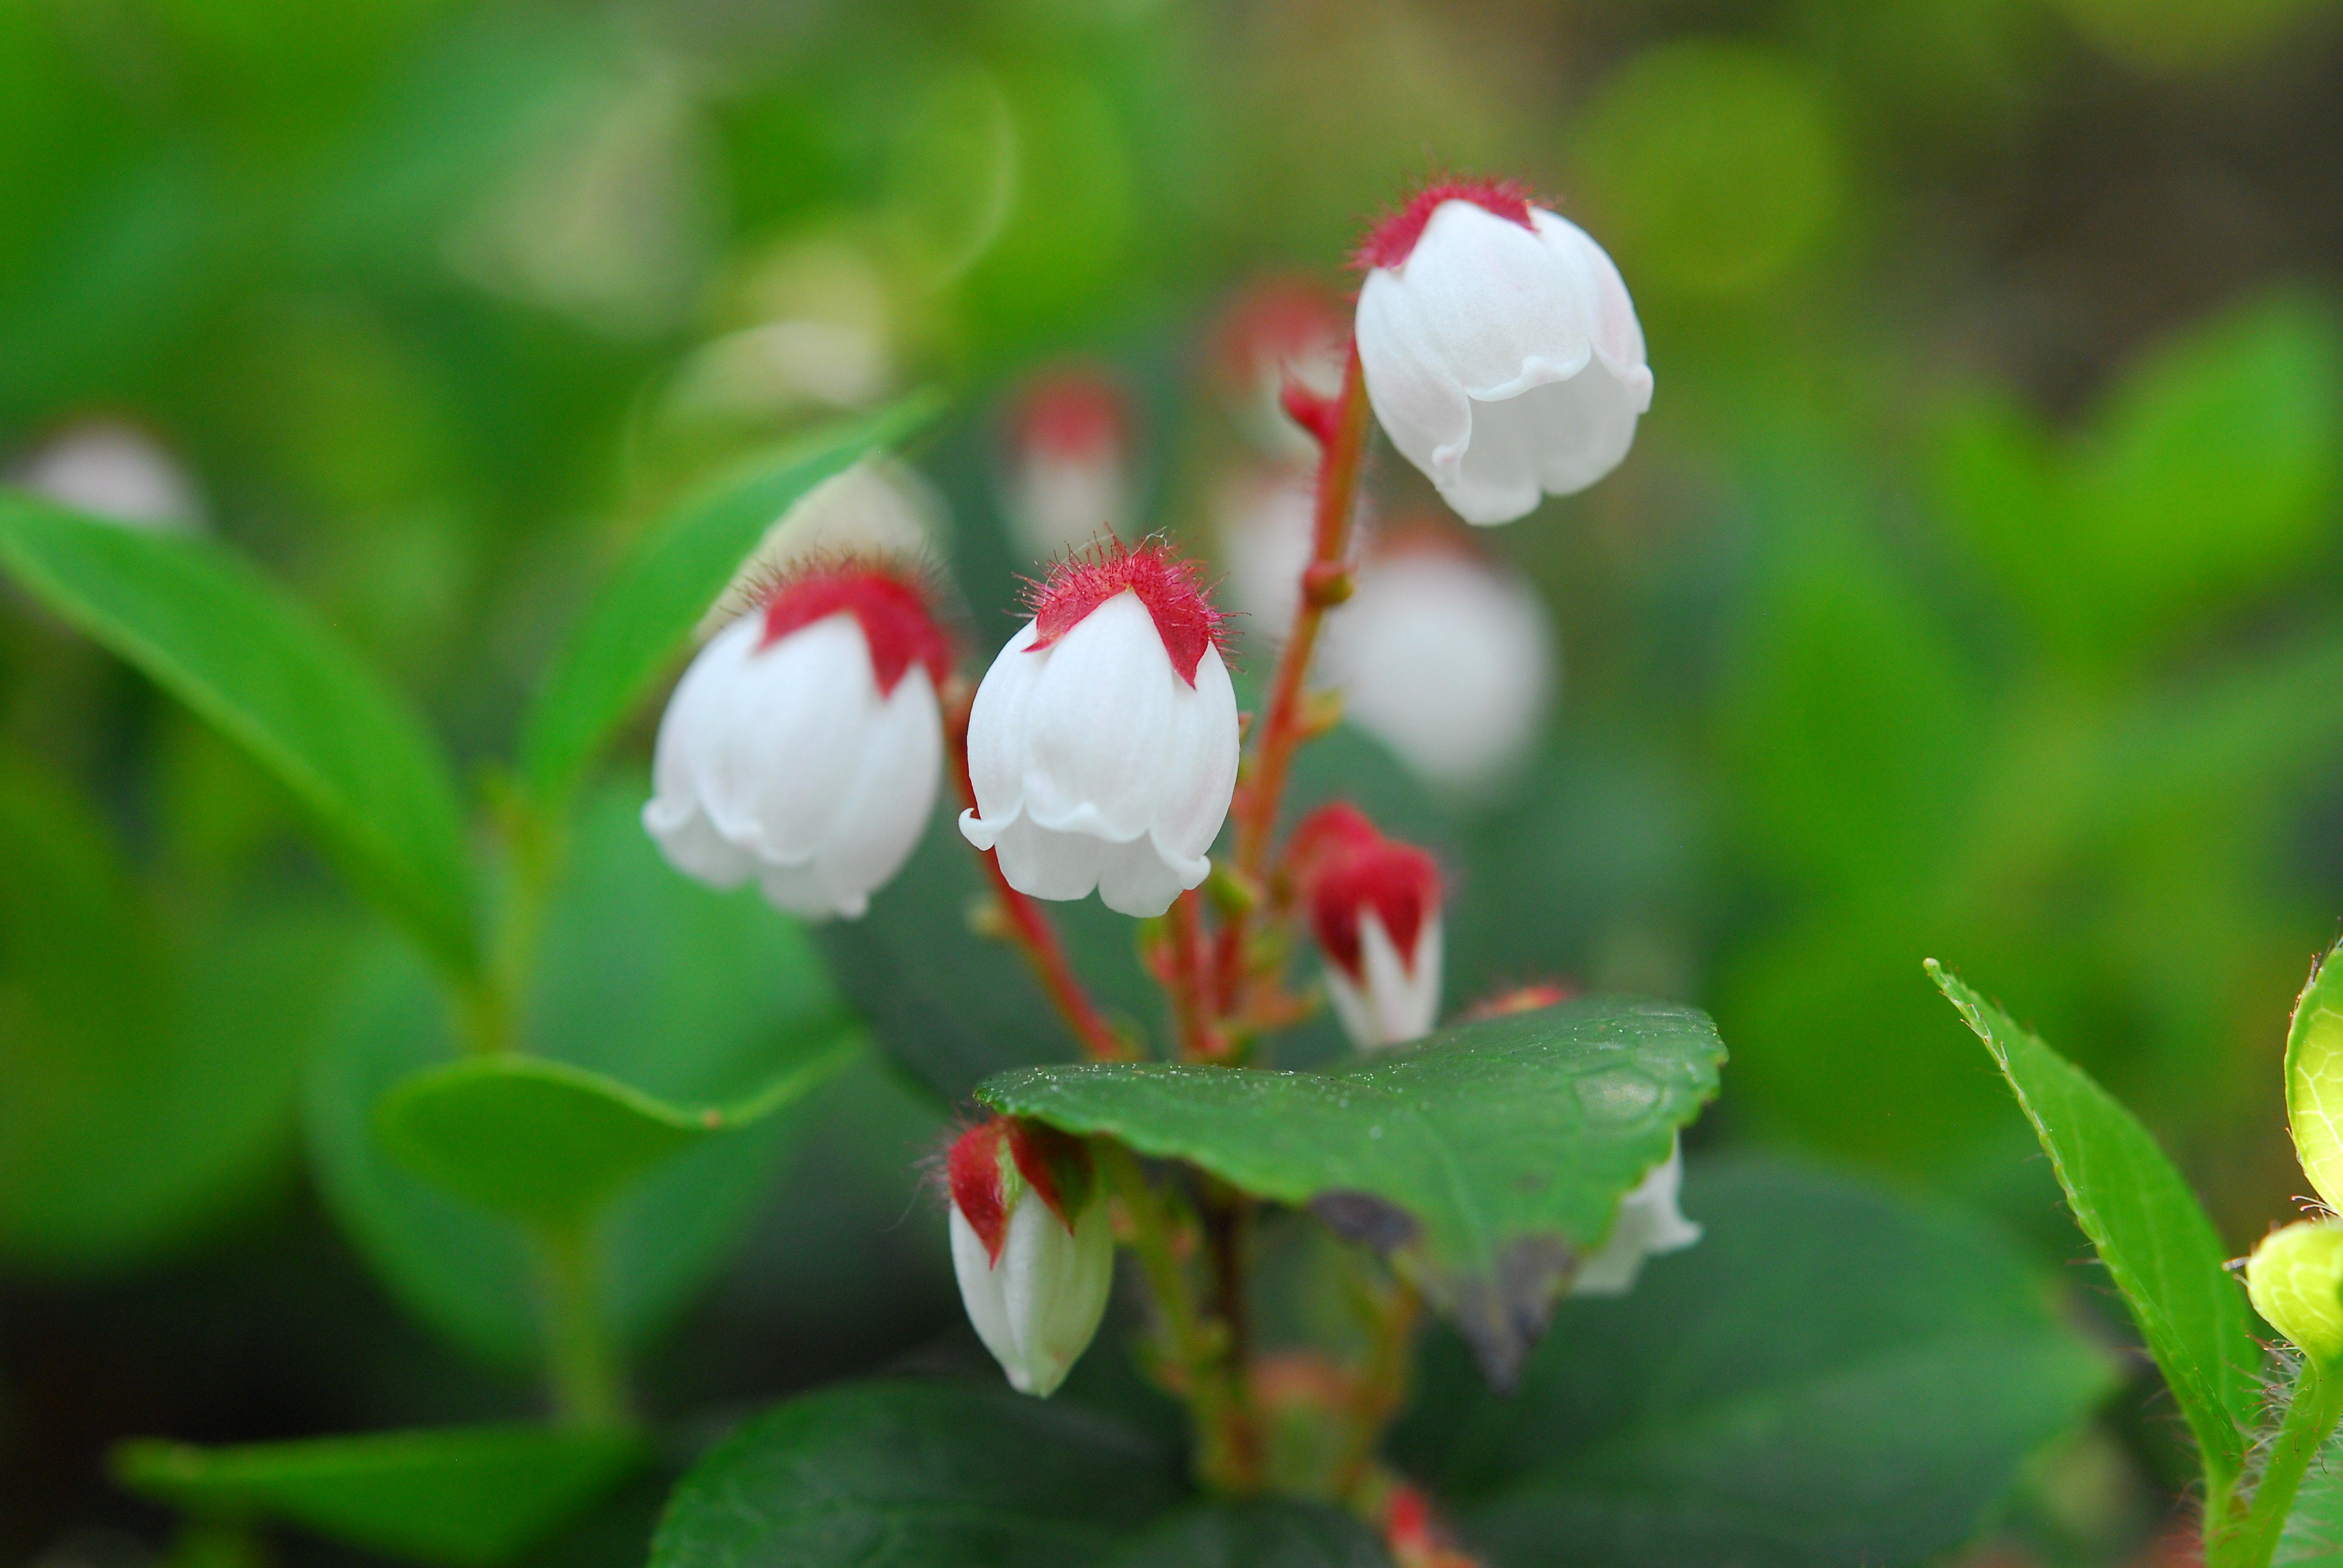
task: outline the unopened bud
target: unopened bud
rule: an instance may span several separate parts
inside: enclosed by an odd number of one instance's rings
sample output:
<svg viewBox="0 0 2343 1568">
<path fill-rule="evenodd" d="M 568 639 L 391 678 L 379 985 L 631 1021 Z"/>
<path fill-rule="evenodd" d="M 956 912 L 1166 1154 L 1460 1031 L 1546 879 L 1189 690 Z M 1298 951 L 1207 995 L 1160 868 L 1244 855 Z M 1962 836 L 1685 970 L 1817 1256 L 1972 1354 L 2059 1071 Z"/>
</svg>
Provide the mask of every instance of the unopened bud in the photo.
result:
<svg viewBox="0 0 2343 1568">
<path fill-rule="evenodd" d="M 1095 1335 L 1111 1291 L 1113 1241 L 1109 1211 L 1089 1153 L 1081 1141 L 1042 1124 L 998 1117 L 966 1131 L 952 1145 L 946 1159 L 951 1205 L 950 1225 L 954 1268 L 971 1323 L 1018 1392 L 1045 1398 L 1058 1388 Z"/>
<path fill-rule="evenodd" d="M 2343 964 L 2333 963 L 2331 952 L 2318 966 L 2298 999 L 2289 1029 L 2285 1067 L 2289 1128 L 2303 1171 L 2328 1208 L 2343 1211 Z"/>
<path fill-rule="evenodd" d="M 2255 1250 L 2247 1266 L 2247 1292 L 2256 1310 L 2300 1350 L 2321 1363 L 2331 1362 L 2343 1353 L 2343 1220 L 2301 1221 L 2270 1232 Z"/>
<path fill-rule="evenodd" d="M 1324 955 L 1329 998 L 1354 1044 L 1363 1050 L 1383 1050 L 1428 1034 L 1438 1014 L 1442 977 L 1442 879 L 1435 860 L 1422 849 L 1385 838 L 1357 809 L 1338 801 L 1312 814 L 1297 830 L 1291 854 Z"/>
</svg>

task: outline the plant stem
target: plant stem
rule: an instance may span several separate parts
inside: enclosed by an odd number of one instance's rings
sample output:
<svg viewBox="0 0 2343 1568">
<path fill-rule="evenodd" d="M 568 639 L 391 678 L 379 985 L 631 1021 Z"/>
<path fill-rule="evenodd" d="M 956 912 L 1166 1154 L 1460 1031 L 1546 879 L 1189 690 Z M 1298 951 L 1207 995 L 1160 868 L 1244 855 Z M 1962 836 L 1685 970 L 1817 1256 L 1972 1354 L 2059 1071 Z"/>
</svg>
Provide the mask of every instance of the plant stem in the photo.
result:
<svg viewBox="0 0 2343 1568">
<path fill-rule="evenodd" d="M 2316 1357 L 2306 1353 L 2280 1429 L 2272 1441 L 2264 1466 L 2241 1521 L 2217 1534 L 2207 1524 L 2207 1561 L 2214 1568 L 2268 1568 L 2306 1469 L 2343 1416 L 2343 1369 L 2322 1366 Z"/>
<path fill-rule="evenodd" d="M 1335 1495 L 1350 1500 L 1366 1478 L 1383 1433 L 1401 1411 L 1407 1398 L 1416 1330 L 1421 1320 L 1421 1294 L 1405 1281 L 1393 1279 L 1374 1302 L 1372 1332 L 1367 1355 L 1358 1372 L 1356 1395 L 1351 1412 L 1352 1429 L 1334 1474 Z"/>
<path fill-rule="evenodd" d="M 978 857 L 984 866 L 1003 916 L 1008 936 L 1024 955 L 1044 991 L 1088 1056 L 1098 1060 L 1132 1060 L 1136 1054 L 1130 1042 L 1110 1024 L 1091 1000 L 1066 955 L 1054 926 L 1036 901 L 1011 887 L 1001 870 L 995 851 L 979 851 Z M 972 809 L 977 803 L 967 756 L 968 720 L 974 696 L 962 681 L 953 683 L 962 689 L 950 694 L 946 708 L 946 731 L 955 777 L 962 798 Z"/>
<path fill-rule="evenodd" d="M 1227 1055 L 1226 1043 L 1217 1026 L 1214 988 L 1211 977 L 1212 957 L 1202 920 L 1202 899 L 1194 890 L 1182 893 L 1172 909 L 1169 925 L 1172 957 L 1172 1000 L 1184 1059 L 1212 1061 Z"/>
<path fill-rule="evenodd" d="M 630 1405 L 618 1361 L 603 1323 L 598 1303 L 599 1250 L 586 1221 L 540 1230 L 537 1240 L 547 1308 L 548 1370 L 557 1420 L 564 1425 L 585 1428 L 612 1428 L 631 1425 Z"/>
<path fill-rule="evenodd" d="M 1192 1416 L 1199 1434 L 1198 1477 L 1214 1490 L 1239 1493 L 1258 1489 L 1260 1446 L 1242 1383 L 1242 1369 L 1229 1353 L 1232 1338 L 1222 1325 L 1209 1324 L 1198 1304 L 1191 1282 L 1172 1248 L 1172 1221 L 1161 1194 L 1149 1182 L 1130 1151 L 1114 1140 L 1101 1138 L 1092 1143 L 1108 1181 L 1121 1200 L 1134 1226 L 1134 1247 L 1163 1320 L 1171 1354 L 1185 1377 Z"/>
</svg>

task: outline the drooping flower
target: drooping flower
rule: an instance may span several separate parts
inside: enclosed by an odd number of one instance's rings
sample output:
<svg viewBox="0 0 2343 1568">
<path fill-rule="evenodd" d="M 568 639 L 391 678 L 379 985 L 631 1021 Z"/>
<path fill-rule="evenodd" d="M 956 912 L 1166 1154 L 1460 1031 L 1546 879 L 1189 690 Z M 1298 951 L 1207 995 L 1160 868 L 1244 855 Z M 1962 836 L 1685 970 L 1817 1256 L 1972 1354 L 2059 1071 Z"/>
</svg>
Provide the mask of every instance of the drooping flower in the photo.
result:
<svg viewBox="0 0 2343 1568">
<path fill-rule="evenodd" d="M 888 568 L 850 559 L 809 568 L 784 581 L 706 645 L 679 684 L 660 725 L 654 759 L 654 798 L 644 807 L 644 825 L 677 869 L 721 889 L 754 879 L 776 907 L 809 918 L 860 915 L 870 893 L 900 869 L 930 818 L 940 775 L 942 742 L 938 689 L 950 669 L 950 647 L 915 579 Z"/>
<path fill-rule="evenodd" d="M 1222 651 L 1222 620 L 1189 563 L 1152 540 L 1136 547 L 1105 546 L 1059 565 L 1034 593 L 1034 616 L 997 656 L 974 698 L 967 751 L 977 807 L 960 817 L 961 832 L 980 850 L 992 850 L 1010 886 L 1034 898 L 1074 900 L 1096 890 L 1110 909 L 1143 919 L 1162 913 L 1181 891 L 1201 884 L 1233 791 L 1239 750 L 1239 713 Z"/>
<path fill-rule="evenodd" d="M 1443 970 L 1442 878 L 1434 858 L 1420 848 L 1385 838 L 1358 809 L 1339 801 L 1316 810 L 1296 831 L 1291 854 L 1327 967 L 1325 976 L 1331 1003 L 1353 1041 L 1362 1051 L 1386 1050 L 1428 1034 L 1438 1016 Z"/>
<path fill-rule="evenodd" d="M 1318 397 L 1332 398 L 1340 389 L 1349 331 L 1342 311 L 1330 291 L 1305 276 L 1272 276 L 1258 281 L 1236 297 L 1222 321 L 1214 357 L 1217 381 L 1241 430 L 1267 453 L 1297 458 L 1315 456 L 1315 440 L 1284 411 L 1282 387 L 1290 378 Z"/>
<path fill-rule="evenodd" d="M 193 480 L 178 461 L 148 434 L 133 425 L 112 419 L 93 419 L 62 429 L 13 463 L 7 477 L 14 483 L 63 505 L 137 528 L 166 532 L 196 530 L 204 526 L 205 506 Z"/>
<path fill-rule="evenodd" d="M 1369 234 L 1356 258 L 1366 272 L 1356 315 L 1356 340 L 1370 403 L 1392 441 L 1467 522 L 1507 522 L 1534 509 L 1543 494 L 1568 495 L 1594 484 L 1624 457 L 1653 390 L 1642 332 L 1617 267 L 1591 236 L 1506 183 L 1469 181 L 1431 185 Z"/>
<path fill-rule="evenodd" d="M 1622 1201 L 1611 1231 L 1604 1242 L 1581 1263 L 1572 1282 L 1571 1294 L 1587 1296 L 1620 1296 L 1631 1292 L 1647 1258 L 1682 1250 L 1700 1241 L 1703 1228 L 1683 1217 L 1678 1205 L 1683 1169 L 1680 1142 L 1663 1163 L 1654 1168 Z"/>
<path fill-rule="evenodd" d="M 1047 559 L 1121 535 L 1129 526 L 1131 503 L 1130 415 L 1121 392 L 1101 373 L 1082 367 L 1063 367 L 1033 382 L 1024 393 L 1015 414 L 1001 494 L 1003 508 L 1021 542 L 1035 559 Z"/>
<path fill-rule="evenodd" d="M 1342 693 L 1345 715 L 1389 747 L 1413 772 L 1443 788 L 1466 794 L 1485 789 L 1503 776 L 1534 741 L 1556 683 L 1556 643 L 1544 603 L 1524 581 L 1483 556 L 1448 527 L 1386 528 L 1357 571 L 1353 594 L 1326 621 L 1320 677 Z"/>
<path fill-rule="evenodd" d="M 1095 1335 L 1111 1292 L 1113 1242 L 1108 1212 L 1088 1151 L 1079 1141 L 1041 1124 L 998 1117 L 963 1132 L 951 1145 L 946 1162 L 950 1201 L 950 1236 L 955 1271 L 970 1322 L 1018 1392 L 1046 1398 L 1058 1388 Z"/>
</svg>

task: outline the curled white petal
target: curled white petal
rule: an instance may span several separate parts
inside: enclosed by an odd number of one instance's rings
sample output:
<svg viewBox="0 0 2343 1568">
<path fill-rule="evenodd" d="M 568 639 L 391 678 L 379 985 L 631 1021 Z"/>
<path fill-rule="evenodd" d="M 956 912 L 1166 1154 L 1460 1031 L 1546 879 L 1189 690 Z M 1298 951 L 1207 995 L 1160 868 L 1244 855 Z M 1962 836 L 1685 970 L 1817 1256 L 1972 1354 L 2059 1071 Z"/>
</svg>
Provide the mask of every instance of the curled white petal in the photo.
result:
<svg viewBox="0 0 2343 1568">
<path fill-rule="evenodd" d="M 1094 1337 L 1110 1295 L 1112 1277 L 1112 1236 L 1105 1202 L 1094 1201 L 1076 1218 L 1071 1230 L 1029 1190 L 1010 1210 L 1001 1256 L 995 1261 L 955 1205 L 950 1216 L 953 1266 L 972 1325 L 1017 1391 L 1042 1398 L 1055 1392 Z"/>
<path fill-rule="evenodd" d="M 1543 493 L 1571 494 L 1595 482 L 1624 458 L 1653 391 L 1643 337 L 1623 281 L 1607 255 L 1576 226 L 1544 209 L 1533 209 L 1528 228 L 1462 199 L 1436 208 L 1412 253 L 1397 268 L 1373 268 L 1362 289 L 1356 320 L 1357 343 L 1370 402 L 1394 446 L 1428 477 L 1457 514 L 1476 525 L 1506 522 L 1534 508 Z"/>
<path fill-rule="evenodd" d="M 900 870 L 932 809 L 941 764 L 941 713 L 927 668 L 914 664 L 882 698 L 860 623 L 843 611 L 808 625 L 767 647 L 761 616 L 744 616 L 709 642 L 679 685 L 661 723 L 654 758 L 654 795 L 644 809 L 645 827 L 677 869 L 719 888 L 754 879 L 775 906 L 809 918 L 861 914 L 870 892 Z"/>
<path fill-rule="evenodd" d="M 1363 1052 L 1386 1050 L 1424 1037 L 1436 1022 L 1441 997 L 1443 943 L 1440 916 L 1432 914 L 1420 924 L 1412 966 L 1404 962 L 1379 914 L 1370 907 L 1358 915 L 1362 980 L 1355 983 L 1340 965 L 1329 963 L 1325 975 L 1330 1000 L 1349 1038 Z"/>
<path fill-rule="evenodd" d="M 1572 1282 L 1572 1294 L 1590 1296 L 1618 1296 L 1630 1292 L 1646 1258 L 1682 1250 L 1700 1241 L 1703 1228 L 1684 1218 L 1678 1208 L 1683 1164 L 1680 1143 L 1672 1147 L 1669 1156 L 1623 1199 L 1611 1232 L 1600 1248 L 1582 1262 Z"/>
<path fill-rule="evenodd" d="M 1141 918 L 1161 914 L 1182 890 L 1200 884 L 1210 869 L 1206 852 L 1225 818 L 1235 780 L 1239 731 L 1233 690 L 1216 648 L 1204 650 L 1192 688 L 1176 671 L 1144 605 L 1127 590 L 1103 602 L 1049 648 L 1034 649 L 1039 629 L 1030 622 L 1002 648 L 980 686 L 970 712 L 968 755 L 978 806 L 960 819 L 963 835 L 979 849 L 994 850 L 1009 884 L 1031 897 L 1071 900 L 1097 890 L 1111 909 Z"/>
</svg>

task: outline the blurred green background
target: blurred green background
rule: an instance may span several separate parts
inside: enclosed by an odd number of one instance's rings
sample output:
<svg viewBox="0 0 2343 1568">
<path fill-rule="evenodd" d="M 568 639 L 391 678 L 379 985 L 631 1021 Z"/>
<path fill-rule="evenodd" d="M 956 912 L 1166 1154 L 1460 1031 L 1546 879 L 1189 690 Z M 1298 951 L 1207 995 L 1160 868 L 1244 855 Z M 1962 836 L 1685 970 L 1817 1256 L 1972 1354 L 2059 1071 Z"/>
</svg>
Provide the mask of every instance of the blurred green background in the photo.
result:
<svg viewBox="0 0 2343 1568">
<path fill-rule="evenodd" d="M 1567 677 L 1534 768 L 1456 825 L 1452 1000 L 1540 976 L 1693 1000 L 1715 1012 L 1735 1056 L 1704 1142 L 1785 1144 L 1975 1202 L 2061 1261 L 2078 1250 L 2020 1117 L 1919 963 L 1956 964 L 2143 1111 L 2243 1251 L 2301 1185 L 2284 1136 L 2277 1068 L 2291 998 L 2343 909 L 2343 8 L 2323 0 L 1659 0 L 1544 5 L 1494 0 L 996 0 L 976 5 L 740 0 L 528 7 L 438 0 L 7 0 L 0 5 L 0 465 L 95 419 L 141 430 L 178 463 L 209 530 L 258 558 L 415 696 L 470 769 L 491 771 L 550 648 L 627 542 L 679 491 L 743 449 L 925 383 L 950 390 L 957 412 L 916 459 L 951 503 L 979 644 L 1001 635 L 1010 573 L 996 505 L 1004 388 L 1061 355 L 1110 365 L 1136 396 L 1151 520 L 1201 539 L 1227 440 L 1206 392 L 1210 336 L 1235 289 L 1270 269 L 1338 286 L 1358 227 L 1414 179 L 1449 169 L 1519 174 L 1611 249 L 1636 296 L 1659 387 L 1633 457 L 1608 482 L 1491 537 L 1554 608 Z M 0 591 L 0 1557 L 57 1567 L 146 1562 L 168 1523 L 104 1480 L 105 1445 L 139 1432 L 226 1442 L 528 1411 L 531 1384 L 407 1317 L 327 1215 L 331 1077 L 307 1070 L 332 1019 L 385 968 L 367 918 L 305 846 L 290 803 L 236 752 L 12 588 Z M 763 1215 L 708 1285 L 656 1307 L 649 1403 L 719 1410 L 910 1356 L 957 1322 L 936 1211 L 914 1187 L 945 1110 L 872 1062 L 827 1088 L 743 1190 Z M 2145 1550 L 2175 1489 L 2167 1432 L 2120 1413 L 2039 1483 L 2042 1525 L 1985 1550 L 2116 1561 Z M 732 973 L 808 960 L 801 941 L 752 903 L 679 913 L 641 885 L 645 850 L 613 870 L 595 940 L 620 952 L 699 918 Z M 607 813 L 628 846 L 649 714 Z M 1429 494 L 1394 457 L 1378 480 L 1395 506 Z M 696 1028 L 737 1028 L 721 996 L 689 997 Z"/>
</svg>

